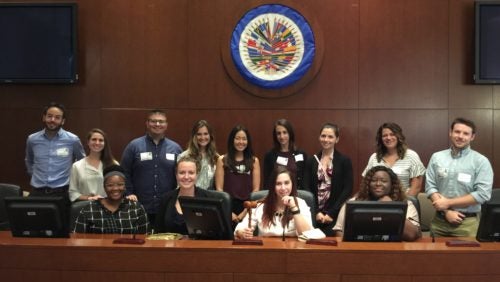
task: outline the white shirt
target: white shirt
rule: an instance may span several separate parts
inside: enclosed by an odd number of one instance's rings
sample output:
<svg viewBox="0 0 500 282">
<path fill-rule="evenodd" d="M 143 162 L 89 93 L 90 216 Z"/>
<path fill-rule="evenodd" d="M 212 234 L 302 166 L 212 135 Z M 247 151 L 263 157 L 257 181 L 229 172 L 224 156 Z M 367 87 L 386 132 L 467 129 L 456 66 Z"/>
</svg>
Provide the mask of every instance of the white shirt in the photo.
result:
<svg viewBox="0 0 500 282">
<path fill-rule="evenodd" d="M 425 173 L 425 167 L 421 161 L 417 153 L 411 149 L 407 149 L 405 156 L 401 159 L 399 159 L 391 166 L 382 159 L 381 162 L 377 161 L 376 153 L 372 154 L 369 159 L 366 167 L 362 174 L 364 178 L 366 174 L 373 166 L 384 166 L 392 169 L 393 171 L 398 177 L 405 192 L 410 188 L 410 179 L 420 176 L 423 176 Z"/>
<path fill-rule="evenodd" d="M 275 215 L 274 219 L 275 225 L 268 226 L 264 226 L 262 222 L 264 204 L 260 203 L 256 208 L 252 209 L 252 214 L 251 227 L 253 228 L 258 227 L 258 236 L 283 236 L 283 227 L 281 224 L 281 216 Z M 310 208 L 303 199 L 297 198 L 298 202 L 298 206 L 300 210 L 300 215 L 302 215 L 311 227 L 312 225 Z M 288 227 L 285 227 L 285 236 L 295 236 L 295 237 L 299 235 L 296 229 L 293 218 L 292 218 L 289 223 Z M 242 230 L 248 226 L 249 215 L 247 214 L 244 218 L 236 227 L 234 235 L 238 230 Z"/>
<path fill-rule="evenodd" d="M 84 158 L 72 164 L 70 176 L 69 191 L 69 196 L 71 201 L 75 201 L 82 195 L 100 195 L 105 198 L 106 196 L 103 185 L 103 177 L 102 173 L 103 165 L 100 161 L 98 168 L 94 167 L 87 162 L 87 158 Z"/>
</svg>

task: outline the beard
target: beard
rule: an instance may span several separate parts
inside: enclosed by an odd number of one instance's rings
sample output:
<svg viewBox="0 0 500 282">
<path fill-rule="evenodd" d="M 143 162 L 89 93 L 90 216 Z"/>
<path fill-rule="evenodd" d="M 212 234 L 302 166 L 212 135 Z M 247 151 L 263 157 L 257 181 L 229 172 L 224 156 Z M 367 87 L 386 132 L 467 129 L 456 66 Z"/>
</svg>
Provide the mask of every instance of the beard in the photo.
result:
<svg viewBox="0 0 500 282">
<path fill-rule="evenodd" d="M 46 131 L 55 132 L 59 131 L 59 130 L 62 126 L 62 124 L 57 125 L 53 124 L 45 124 L 45 127 Z"/>
</svg>

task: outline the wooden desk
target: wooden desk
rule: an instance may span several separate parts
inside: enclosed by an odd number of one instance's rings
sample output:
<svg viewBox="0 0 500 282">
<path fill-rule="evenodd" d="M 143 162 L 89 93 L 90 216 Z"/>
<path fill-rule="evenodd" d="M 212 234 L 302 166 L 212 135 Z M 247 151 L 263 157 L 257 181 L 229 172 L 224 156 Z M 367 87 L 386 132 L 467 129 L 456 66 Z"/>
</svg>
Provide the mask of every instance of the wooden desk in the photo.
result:
<svg viewBox="0 0 500 282">
<path fill-rule="evenodd" d="M 291 237 L 284 242 L 279 238 L 264 238 L 264 246 L 233 246 L 231 241 L 193 241 L 189 240 L 169 241 L 148 241 L 143 245 L 116 245 L 111 242 L 117 235 L 78 235 L 68 239 L 12 238 L 9 232 L 0 232 L 0 281 L 48 281 L 52 282 L 65 281 L 132 281 L 136 282 L 163 281 L 315 281 L 360 281 L 451 281 L 455 282 L 474 281 L 500 281 L 500 243 L 481 243 L 481 247 L 446 247 L 445 238 L 437 239 L 436 243 L 432 243 L 429 238 L 410 243 L 357 243 L 339 242 L 337 247 L 329 246 L 307 245 Z"/>
</svg>

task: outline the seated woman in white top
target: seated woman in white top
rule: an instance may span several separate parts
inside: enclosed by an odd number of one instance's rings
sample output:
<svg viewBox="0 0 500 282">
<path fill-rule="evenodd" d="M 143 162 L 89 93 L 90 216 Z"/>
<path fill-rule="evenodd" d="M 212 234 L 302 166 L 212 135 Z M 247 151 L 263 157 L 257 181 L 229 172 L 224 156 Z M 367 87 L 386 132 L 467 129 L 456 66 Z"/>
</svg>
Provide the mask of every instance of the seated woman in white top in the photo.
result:
<svg viewBox="0 0 500 282">
<path fill-rule="evenodd" d="M 408 148 L 402 128 L 396 123 L 388 122 L 381 125 L 378 130 L 376 137 L 377 147 L 376 152 L 371 155 L 369 159 L 366 167 L 362 174 L 364 178 L 368 170 L 375 166 L 385 166 L 391 168 L 393 172 L 397 175 L 401 183 L 403 190 L 407 195 L 416 197 L 421 190 L 423 177 L 425 173 L 425 167 L 416 152 Z"/>
<path fill-rule="evenodd" d="M 234 233 L 236 238 L 243 239 L 249 239 L 253 237 L 254 229 L 258 226 L 258 236 L 293 236 L 299 236 L 305 231 L 313 229 L 312 226 L 310 209 L 304 200 L 297 197 L 297 191 L 296 184 L 291 172 L 284 167 L 279 167 L 273 172 L 272 183 L 275 183 L 273 190 L 270 190 L 266 198 L 253 209 L 251 214 L 250 229 L 249 226 L 249 214 L 246 215 L 241 222 L 237 225 Z"/>
<path fill-rule="evenodd" d="M 84 158 L 74 163 L 73 163 L 70 176 L 69 191 L 69 196 L 71 201 L 84 200 L 95 200 L 106 197 L 106 195 L 103 184 L 103 177 L 102 173 L 104 168 L 112 165 L 116 165 L 117 161 L 113 157 L 109 143 L 105 133 L 100 129 L 94 128 L 87 134 L 87 143 L 89 150 L 89 154 Z"/>
<path fill-rule="evenodd" d="M 361 185 L 359 192 L 350 200 L 363 201 L 407 201 L 408 205 L 403 233 L 403 241 L 413 241 L 421 237 L 421 233 L 419 225 L 419 220 L 418 213 L 412 202 L 407 200 L 405 194 L 402 189 L 400 182 L 396 174 L 391 169 L 384 166 L 375 166 L 368 171 Z M 338 219 L 333 229 L 337 236 L 343 236 L 343 231 L 346 205 L 344 204 L 339 213 Z"/>
</svg>

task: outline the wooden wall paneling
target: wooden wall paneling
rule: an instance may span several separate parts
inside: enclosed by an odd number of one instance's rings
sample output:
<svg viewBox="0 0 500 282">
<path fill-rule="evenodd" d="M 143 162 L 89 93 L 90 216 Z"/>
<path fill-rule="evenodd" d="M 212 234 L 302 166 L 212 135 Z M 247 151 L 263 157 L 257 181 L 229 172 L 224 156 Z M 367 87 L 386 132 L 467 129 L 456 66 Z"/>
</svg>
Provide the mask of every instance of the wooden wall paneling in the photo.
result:
<svg viewBox="0 0 500 282">
<path fill-rule="evenodd" d="M 73 281 L 71 280 L 66 280 L 62 279 L 60 271 L 53 271 L 35 270 L 27 271 L 24 269 L 17 270 L 9 269 L 0 269 L 0 273 L 2 274 L 2 281 L 47 281 L 56 282 Z"/>
<path fill-rule="evenodd" d="M 67 106 L 84 109 L 89 108 L 98 109 L 101 105 L 101 53 L 100 45 L 97 43 L 101 41 L 101 24 L 102 18 L 99 0 L 91 0 L 78 3 L 78 67 L 79 81 L 74 85 L 68 86 L 70 91 L 75 93 Z"/>
<path fill-rule="evenodd" d="M 230 273 L 186 273 L 178 274 L 180 273 L 166 273 L 164 282 L 183 282 L 187 281 L 192 282 L 226 282 L 235 281 L 234 275 Z M 262 281 L 261 279 L 256 281 Z M 255 281 L 257 280 L 252 280 Z"/>
<path fill-rule="evenodd" d="M 0 128 L 6 134 L 0 140 L 0 145 L 3 150 L 0 162 L 0 182 L 9 183 L 20 185 L 22 189 L 26 190 L 29 186 L 29 177 L 27 174 L 25 166 L 25 154 L 26 140 L 28 135 L 42 129 L 42 109 L 31 110 L 25 109 L 21 111 L 14 108 L 12 109 L 4 109 L 0 110 L 0 121 L 1 119 Z"/>
<path fill-rule="evenodd" d="M 340 275 L 328 274 L 313 274 L 309 273 L 305 274 L 298 273 L 294 274 L 291 274 L 287 275 L 286 282 L 338 282 L 342 281 L 342 276 Z"/>
<path fill-rule="evenodd" d="M 498 140 L 500 140 L 500 110 L 494 110 L 493 113 L 493 154 L 491 159 L 490 157 L 490 162 L 492 163 L 495 176 L 494 174 L 495 179 L 494 183 L 496 183 L 493 188 L 500 188 L 500 148 L 498 145 Z"/>
<path fill-rule="evenodd" d="M 449 1 L 450 9 L 449 7 L 450 20 L 448 38 L 449 36 L 449 86 L 450 90 L 449 105 L 450 108 L 492 108 L 492 85 L 474 85 L 473 79 L 474 67 L 474 0 L 461 1 Z"/>
<path fill-rule="evenodd" d="M 406 138 L 406 141 L 410 148 L 417 152 L 426 167 L 432 153 L 445 149 L 448 145 L 448 126 L 446 123 L 448 120 L 448 111 L 444 110 L 388 110 L 382 109 L 380 110 L 361 110 L 359 113 L 359 151 L 360 173 L 363 171 L 371 154 L 375 152 L 376 146 L 375 136 L 379 126 L 386 122 L 394 122 L 400 125 Z"/>
<path fill-rule="evenodd" d="M 109 1 L 103 2 L 102 46 L 103 94 L 103 107 L 116 108 L 143 108 L 166 107 L 179 107 L 186 103 L 184 98 L 187 92 L 187 40 L 187 1 L 126 1 Z"/>
<path fill-rule="evenodd" d="M 118 281 L 123 282 L 132 282 L 143 281 L 154 282 L 177 281 L 182 281 L 180 280 L 166 280 L 164 273 L 140 272 L 110 272 L 104 271 L 100 272 L 90 271 L 61 271 L 62 281 L 83 282 L 89 281 L 98 282 Z M 107 264 L 104 261 L 103 264 Z M 35 279 L 34 281 L 40 281 Z M 192 280 L 186 280 L 189 281 L 194 281 Z"/>
<path fill-rule="evenodd" d="M 400 275 L 402 276 L 382 275 L 346 275 L 342 277 L 342 282 L 404 282 L 412 282 L 412 276 L 406 276 Z"/>
<path fill-rule="evenodd" d="M 438 277 L 440 276 L 430 276 L 423 275 L 419 276 L 414 276 L 412 282 L 446 282 L 450 281 L 457 282 L 466 282 L 487 281 L 500 281 L 500 276 L 498 275 L 468 275 L 444 276 Z"/>
<path fill-rule="evenodd" d="M 360 99 L 359 107 L 364 108 L 441 108 L 446 107 L 447 100 L 448 80 L 447 58 L 448 48 L 448 1 L 418 0 L 399 1 L 383 0 L 377 1 L 360 1 L 360 45 L 359 58 L 360 63 L 359 78 Z"/>
<path fill-rule="evenodd" d="M 167 109 L 169 121 L 167 135 L 184 147 L 189 137 L 190 128 L 195 120 L 205 118 L 215 126 L 219 151 L 225 154 L 227 133 L 239 121 L 251 129 L 256 154 L 260 157 L 272 146 L 270 132 L 274 121 L 281 116 L 290 119 L 294 125 L 299 146 L 311 154 L 318 150 L 317 132 L 324 121 L 331 120 L 341 125 L 342 134 L 338 149 L 352 158 L 356 176 L 360 174 L 373 147 L 374 133 L 382 119 L 391 119 L 402 124 L 411 147 L 416 149 L 425 163 L 433 152 L 448 147 L 447 131 L 451 119 L 458 115 L 466 116 L 478 122 L 479 132 L 473 147 L 490 158 L 496 172 L 500 171 L 499 154 L 494 144 L 498 143 L 500 96 L 498 86 L 474 85 L 467 80 L 472 64 L 472 0 L 451 1 L 413 0 L 400 1 L 380 0 L 316 0 L 308 2 L 307 9 L 320 24 L 324 36 L 325 52 L 321 71 L 310 84 L 293 96 L 279 99 L 264 99 L 253 96 L 239 88 L 227 75 L 220 60 L 220 40 L 229 19 L 242 16 L 234 14 L 241 6 L 268 3 L 264 0 L 242 2 L 225 0 L 212 1 L 154 0 L 144 2 L 128 0 L 79 0 L 79 36 L 81 81 L 75 85 L 0 85 L 0 130 L 10 136 L 0 141 L 6 151 L 0 164 L 2 171 L 1 180 L 20 184 L 25 187 L 29 182 L 24 167 L 24 150 L 27 135 L 43 128 L 40 119 L 42 106 L 53 100 L 67 105 L 69 115 L 65 128 L 78 134 L 83 139 L 90 128 L 99 127 L 107 131 L 116 157 L 120 159 L 123 148 L 133 139 L 144 134 L 146 110 L 157 107 Z M 303 4 L 298 0 L 279 0 L 280 3 Z M 500 186 L 500 177 L 497 172 L 495 186 Z M 198 37 L 204 41 L 198 49 L 196 45 Z M 413 109 L 408 116 L 406 109 Z"/>
<path fill-rule="evenodd" d="M 496 109 L 500 109 L 500 86 L 493 86 L 493 108 Z"/>
<path fill-rule="evenodd" d="M 351 0 L 347 1 L 343 0 L 319 0 L 314 1 L 315 5 L 309 8 L 311 13 L 318 21 L 321 27 L 323 35 L 325 53 L 320 71 L 316 77 L 304 90 L 300 92 L 301 96 L 293 97 L 282 104 L 295 108 L 304 109 L 356 109 L 358 105 L 358 85 L 359 45 L 359 0 Z"/>
<path fill-rule="evenodd" d="M 223 0 L 210 1 L 196 0 L 194 1 L 189 1 L 188 7 L 189 11 L 187 38 L 188 42 L 187 48 L 188 80 L 188 91 L 185 99 L 188 103 L 189 108 L 205 109 L 208 108 L 216 109 L 222 107 L 226 107 L 234 94 L 227 90 L 227 83 L 231 83 L 225 71 L 221 58 L 220 39 L 223 35 L 224 26 L 225 4 Z"/>
</svg>

